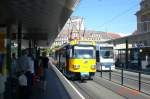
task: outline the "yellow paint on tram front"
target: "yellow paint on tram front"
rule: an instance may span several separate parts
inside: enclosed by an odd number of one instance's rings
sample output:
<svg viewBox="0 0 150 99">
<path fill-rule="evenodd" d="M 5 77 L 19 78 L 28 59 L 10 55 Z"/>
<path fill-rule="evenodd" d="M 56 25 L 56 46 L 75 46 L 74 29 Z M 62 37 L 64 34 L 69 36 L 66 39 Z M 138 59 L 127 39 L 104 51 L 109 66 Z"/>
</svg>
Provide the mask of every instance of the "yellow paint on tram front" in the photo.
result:
<svg viewBox="0 0 150 99">
<path fill-rule="evenodd" d="M 95 68 L 91 68 L 96 65 L 96 60 L 94 59 L 69 59 L 69 71 L 74 72 L 96 72 L 96 69 Z M 75 65 L 79 65 L 79 68 L 75 68 Z"/>
</svg>

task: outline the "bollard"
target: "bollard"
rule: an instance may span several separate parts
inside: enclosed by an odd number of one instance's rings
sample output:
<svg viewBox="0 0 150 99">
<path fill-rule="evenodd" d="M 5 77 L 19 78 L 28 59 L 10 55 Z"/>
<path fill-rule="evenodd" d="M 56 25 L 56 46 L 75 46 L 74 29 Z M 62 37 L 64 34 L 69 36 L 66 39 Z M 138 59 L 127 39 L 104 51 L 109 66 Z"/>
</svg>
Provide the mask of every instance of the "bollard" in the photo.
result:
<svg viewBox="0 0 150 99">
<path fill-rule="evenodd" d="M 121 70 L 121 85 L 123 85 L 123 67 Z"/>
<path fill-rule="evenodd" d="M 100 71 L 101 74 L 101 78 L 102 76 L 102 65 L 100 65 L 101 69 L 101 73 Z"/>
<path fill-rule="evenodd" d="M 139 70 L 139 93 L 141 90 L 141 72 Z"/>
<path fill-rule="evenodd" d="M 109 67 L 109 81 L 111 81 L 111 67 Z"/>
</svg>

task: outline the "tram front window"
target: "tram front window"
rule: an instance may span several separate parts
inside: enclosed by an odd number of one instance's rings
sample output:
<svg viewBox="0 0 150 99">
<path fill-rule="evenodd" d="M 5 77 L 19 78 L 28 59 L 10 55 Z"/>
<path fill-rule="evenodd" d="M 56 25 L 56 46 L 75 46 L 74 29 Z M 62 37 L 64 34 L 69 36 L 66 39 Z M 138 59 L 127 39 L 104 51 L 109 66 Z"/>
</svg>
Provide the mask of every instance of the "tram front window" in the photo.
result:
<svg viewBox="0 0 150 99">
<path fill-rule="evenodd" d="M 75 46 L 74 49 L 74 58 L 79 58 L 90 59 L 95 58 L 95 52 L 94 47 L 83 47 Z"/>
<path fill-rule="evenodd" d="M 100 54 L 102 57 L 103 58 L 113 58 L 113 48 L 101 48 L 100 50 Z"/>
</svg>

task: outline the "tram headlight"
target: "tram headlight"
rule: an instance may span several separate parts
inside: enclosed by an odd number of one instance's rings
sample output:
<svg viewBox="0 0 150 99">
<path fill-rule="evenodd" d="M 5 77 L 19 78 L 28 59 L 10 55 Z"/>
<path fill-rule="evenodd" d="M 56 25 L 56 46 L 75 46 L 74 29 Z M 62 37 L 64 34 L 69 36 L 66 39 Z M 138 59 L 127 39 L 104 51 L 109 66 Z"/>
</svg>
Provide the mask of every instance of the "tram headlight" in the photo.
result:
<svg viewBox="0 0 150 99">
<path fill-rule="evenodd" d="M 79 69 L 80 67 L 80 65 L 76 64 L 74 65 L 73 65 L 75 69 Z"/>
<path fill-rule="evenodd" d="M 93 69 L 96 69 L 96 65 L 91 65 L 92 70 Z"/>
</svg>

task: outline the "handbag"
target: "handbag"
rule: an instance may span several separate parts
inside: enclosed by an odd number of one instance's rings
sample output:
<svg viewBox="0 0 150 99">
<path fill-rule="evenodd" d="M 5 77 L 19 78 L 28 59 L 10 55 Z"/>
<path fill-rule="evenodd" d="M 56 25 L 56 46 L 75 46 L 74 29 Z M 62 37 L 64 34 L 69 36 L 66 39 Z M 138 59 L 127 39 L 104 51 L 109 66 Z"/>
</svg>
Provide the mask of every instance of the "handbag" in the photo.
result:
<svg viewBox="0 0 150 99">
<path fill-rule="evenodd" d="M 43 67 L 40 66 L 39 68 L 38 66 L 37 75 L 41 77 L 42 75 L 43 77 L 44 71 Z"/>
</svg>

